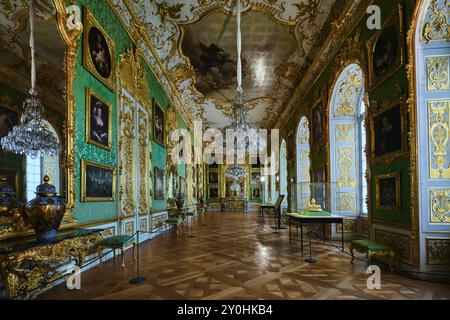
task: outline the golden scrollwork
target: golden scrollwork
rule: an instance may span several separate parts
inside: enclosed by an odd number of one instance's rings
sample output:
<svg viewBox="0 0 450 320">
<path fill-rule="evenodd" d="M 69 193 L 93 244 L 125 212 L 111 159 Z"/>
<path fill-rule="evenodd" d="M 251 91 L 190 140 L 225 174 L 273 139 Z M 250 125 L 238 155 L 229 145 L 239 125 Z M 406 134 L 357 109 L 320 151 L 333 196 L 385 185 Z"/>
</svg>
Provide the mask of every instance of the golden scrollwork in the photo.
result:
<svg viewBox="0 0 450 320">
<path fill-rule="evenodd" d="M 430 179 L 450 179 L 450 161 L 449 157 L 450 139 L 450 100 L 434 100 L 428 101 L 429 127 L 429 142 L 430 148 L 429 152 L 430 164 Z"/>
<path fill-rule="evenodd" d="M 65 57 L 66 91 L 66 97 L 67 109 L 65 123 L 66 147 L 65 159 L 63 164 L 66 170 L 66 187 L 67 197 L 66 212 L 63 219 L 63 223 L 68 224 L 74 224 L 77 220 L 72 216 L 72 212 L 75 205 L 74 170 L 74 126 L 75 104 L 75 99 L 73 93 L 73 85 L 75 74 L 75 65 L 77 57 L 77 43 L 83 32 L 83 26 L 80 20 L 82 18 L 78 16 L 78 28 L 73 28 L 67 23 L 69 18 L 75 12 L 68 12 L 66 5 L 66 1 L 60 0 L 52 0 L 55 6 L 57 26 L 61 36 L 67 45 Z"/>
<path fill-rule="evenodd" d="M 338 142 L 354 142 L 355 140 L 355 128 L 354 124 L 336 124 L 335 129 L 335 141 Z"/>
<path fill-rule="evenodd" d="M 336 210 L 343 212 L 356 212 L 357 210 L 357 194 L 355 193 L 349 193 L 339 192 L 337 193 L 336 194 Z"/>
<path fill-rule="evenodd" d="M 63 276 L 63 271 L 60 270 L 61 265 L 70 263 L 74 261 L 78 267 L 82 266 L 85 258 L 96 245 L 100 238 L 100 233 L 98 232 L 85 236 L 77 237 L 61 241 L 55 244 L 44 245 L 13 253 L 0 255 L 0 272 L 6 291 L 6 295 L 8 299 L 34 299 L 40 293 L 54 285 L 53 282 L 59 279 Z"/>
<path fill-rule="evenodd" d="M 450 189 L 444 189 L 430 189 L 430 219 L 431 223 L 450 223 Z"/>
<path fill-rule="evenodd" d="M 353 173 L 352 175 L 352 170 L 354 167 L 354 148 L 350 147 L 342 147 L 337 149 L 337 160 L 340 173 L 338 181 L 338 187 L 342 188 L 345 187 L 353 188 L 356 187 L 356 183 L 355 178 Z"/>
<path fill-rule="evenodd" d="M 147 114 L 141 110 L 139 112 L 138 141 L 139 145 L 139 206 L 139 214 L 148 213 L 148 205 L 147 201 L 149 197 L 148 184 L 148 173 L 149 167 L 147 163 L 149 158 L 148 150 L 149 148 L 149 140 L 148 123 L 149 123 Z"/>
<path fill-rule="evenodd" d="M 450 238 L 426 238 L 426 247 L 427 265 L 444 265 L 446 266 L 450 265 Z"/>
<path fill-rule="evenodd" d="M 431 0 L 431 3 L 426 13 L 425 19 L 426 23 L 424 24 L 422 33 L 424 41 L 428 43 L 435 41 L 450 41 L 450 1 L 446 0 L 445 1 L 437 0 Z"/>
<path fill-rule="evenodd" d="M 450 86 L 449 70 L 450 68 L 450 56 L 446 55 L 447 56 L 435 56 L 427 57 L 427 83 L 428 91 L 444 90 L 448 90 Z"/>
<path fill-rule="evenodd" d="M 135 107 L 133 101 L 124 93 L 122 93 L 119 98 L 120 102 L 119 128 L 120 132 L 119 147 L 120 162 L 119 169 L 119 177 L 120 184 L 119 197 L 119 201 L 122 215 L 127 216 L 134 215 L 135 204 L 134 203 L 134 186 L 133 179 L 129 178 L 134 176 L 134 157 L 135 139 L 134 135 L 135 125 L 134 127 L 135 119 Z"/>
</svg>

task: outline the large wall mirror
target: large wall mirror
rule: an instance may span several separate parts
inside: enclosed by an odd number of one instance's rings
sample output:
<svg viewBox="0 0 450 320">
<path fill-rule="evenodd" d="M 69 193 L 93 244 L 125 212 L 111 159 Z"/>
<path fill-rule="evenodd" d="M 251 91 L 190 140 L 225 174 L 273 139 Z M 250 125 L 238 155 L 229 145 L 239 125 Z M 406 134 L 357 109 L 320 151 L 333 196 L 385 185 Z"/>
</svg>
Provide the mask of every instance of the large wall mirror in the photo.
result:
<svg viewBox="0 0 450 320">
<path fill-rule="evenodd" d="M 5 176 L 8 184 L 12 185 L 16 192 L 16 198 L 21 203 L 26 203 L 35 197 L 36 186 L 42 183 L 43 177 L 47 175 L 59 194 L 67 199 L 68 205 L 68 217 L 73 206 L 71 171 L 74 164 L 67 161 L 72 153 L 73 137 L 67 137 L 66 132 L 72 132 L 73 124 L 72 112 L 73 100 L 71 93 L 72 89 L 67 82 L 73 83 L 67 76 L 73 77 L 73 72 L 67 72 L 73 69 L 74 58 L 68 62 L 68 56 L 75 56 L 67 54 L 69 40 L 75 43 L 76 37 L 70 38 L 74 34 L 66 29 L 67 17 L 65 3 L 58 0 L 42 0 L 35 2 L 35 25 L 34 29 L 36 66 L 36 85 L 39 97 L 45 108 L 43 116 L 45 123 L 56 138 L 60 144 L 60 151 L 56 156 L 37 157 L 15 154 L 0 148 L 0 176 Z M 20 121 L 20 117 L 23 110 L 23 102 L 28 95 L 31 86 L 30 75 L 31 69 L 29 7 L 29 1 L 21 0 L 0 13 L 0 137 L 6 136 Z M 71 45 L 71 53 L 75 53 L 76 47 Z M 65 35 L 65 40 L 61 37 Z"/>
</svg>

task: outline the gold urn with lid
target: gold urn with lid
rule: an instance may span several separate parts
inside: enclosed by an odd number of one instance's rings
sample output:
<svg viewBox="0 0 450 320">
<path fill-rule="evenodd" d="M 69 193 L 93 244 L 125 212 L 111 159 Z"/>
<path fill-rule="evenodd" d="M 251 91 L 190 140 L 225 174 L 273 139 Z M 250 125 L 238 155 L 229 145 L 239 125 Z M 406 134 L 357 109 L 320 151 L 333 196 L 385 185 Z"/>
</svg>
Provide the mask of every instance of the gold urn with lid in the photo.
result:
<svg viewBox="0 0 450 320">
<path fill-rule="evenodd" d="M 21 218 L 20 211 L 21 207 L 20 203 L 16 200 L 15 196 L 15 192 L 12 186 L 8 184 L 5 176 L 1 176 L 0 179 L 0 235 L 2 232 L 2 230 L 11 229 L 16 230 L 15 225 Z"/>
<path fill-rule="evenodd" d="M 56 239 L 57 232 L 64 216 L 66 209 L 66 203 L 64 198 L 57 196 L 56 190 L 55 186 L 49 183 L 50 179 L 46 174 L 43 179 L 43 183 L 36 188 L 36 198 L 32 199 L 26 204 L 24 212 L 24 219 L 31 225 L 35 232 L 38 241 L 51 241 Z"/>
</svg>

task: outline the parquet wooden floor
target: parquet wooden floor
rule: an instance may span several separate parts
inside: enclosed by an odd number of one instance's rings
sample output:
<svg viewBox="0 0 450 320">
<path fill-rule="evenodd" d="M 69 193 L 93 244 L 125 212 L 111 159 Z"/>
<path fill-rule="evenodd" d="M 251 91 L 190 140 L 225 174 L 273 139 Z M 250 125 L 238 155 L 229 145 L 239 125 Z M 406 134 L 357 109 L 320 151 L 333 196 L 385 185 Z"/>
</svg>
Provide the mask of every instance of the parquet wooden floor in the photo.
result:
<svg viewBox="0 0 450 320">
<path fill-rule="evenodd" d="M 205 218 L 195 221 L 193 231 L 195 238 L 189 238 L 187 228 L 177 236 L 173 233 L 167 233 L 141 245 L 141 274 L 148 280 L 142 285 L 130 285 L 129 280 L 135 276 L 134 264 L 131 256 L 131 249 L 126 254 L 126 270 L 121 269 L 120 259 L 110 260 L 83 273 L 81 280 L 82 290 L 68 290 L 64 283 L 42 294 L 39 299 L 218 299 L 223 300 L 268 299 L 450 299 L 450 286 L 407 278 L 384 269 L 382 271 L 381 290 L 368 290 L 366 286 L 367 274 L 365 273 L 366 263 L 356 260 L 354 265 L 350 265 L 350 257 L 333 247 L 316 244 L 313 248 L 313 256 L 319 261 L 313 265 L 304 262 L 308 249 L 302 256 L 299 242 L 289 243 L 288 231 L 284 230 L 281 236 L 273 235 L 269 223 L 260 223 L 257 214 L 227 213 L 209 213 Z"/>
</svg>

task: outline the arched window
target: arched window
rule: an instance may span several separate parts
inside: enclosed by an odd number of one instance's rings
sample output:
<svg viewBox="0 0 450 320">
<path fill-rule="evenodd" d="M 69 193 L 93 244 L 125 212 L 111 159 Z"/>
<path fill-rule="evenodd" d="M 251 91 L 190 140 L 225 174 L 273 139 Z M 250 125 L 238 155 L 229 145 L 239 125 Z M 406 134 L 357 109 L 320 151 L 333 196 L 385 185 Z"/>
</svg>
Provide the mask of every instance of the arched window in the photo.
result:
<svg viewBox="0 0 450 320">
<path fill-rule="evenodd" d="M 48 175 L 50 179 L 50 183 L 54 185 L 58 194 L 60 191 L 60 172 L 59 153 L 53 156 L 43 156 L 35 158 L 28 156 L 26 158 L 26 200 L 29 201 L 36 197 L 35 191 L 37 186 L 42 183 L 43 177 L 46 175 Z M 44 120 L 43 122 L 54 135 L 57 139 L 59 144 L 60 141 L 55 129 L 48 122 Z"/>
<path fill-rule="evenodd" d="M 444 239 L 442 235 L 450 230 L 450 97 L 450 51 L 449 26 L 445 24 L 445 20 L 450 21 L 449 4 L 447 0 L 424 1 L 422 0 L 415 32 L 415 37 L 416 89 L 416 109 L 411 119 L 411 123 L 416 125 L 415 135 L 417 143 L 411 147 L 417 147 L 416 153 L 412 152 L 413 157 L 417 153 L 416 167 L 417 173 L 412 174 L 413 184 L 418 186 L 416 198 L 418 202 L 414 210 L 418 210 L 420 237 L 420 254 L 421 268 L 429 268 L 434 264 L 433 256 L 438 256 L 450 242 L 448 238 Z M 434 253 L 429 251 L 434 249 Z"/>
<path fill-rule="evenodd" d="M 279 177 L 280 195 L 285 195 L 284 199 L 282 203 L 282 207 L 286 208 L 288 203 L 287 181 L 287 147 L 286 142 L 287 141 L 283 140 L 282 141 L 280 149 L 280 173 Z"/>
<path fill-rule="evenodd" d="M 306 117 L 302 117 L 300 120 L 297 132 L 296 148 L 297 156 L 297 202 L 298 210 L 305 209 L 310 200 L 310 196 L 311 192 L 310 185 L 311 180 L 310 171 L 310 147 L 309 140 L 310 136 L 309 123 L 308 119 Z"/>
<path fill-rule="evenodd" d="M 330 150 L 331 210 L 347 216 L 357 216 L 367 212 L 365 201 L 367 194 L 367 184 L 365 178 L 366 161 L 365 156 L 365 141 L 366 134 L 364 121 L 366 108 L 363 101 L 364 91 L 364 80 L 361 68 L 356 64 L 349 64 L 341 73 L 334 87 L 331 100 L 329 117 L 330 125 Z"/>
</svg>

